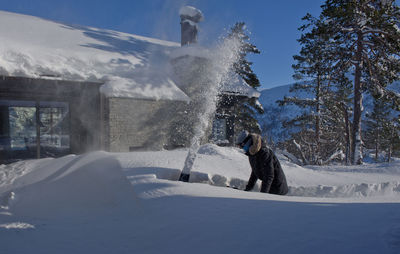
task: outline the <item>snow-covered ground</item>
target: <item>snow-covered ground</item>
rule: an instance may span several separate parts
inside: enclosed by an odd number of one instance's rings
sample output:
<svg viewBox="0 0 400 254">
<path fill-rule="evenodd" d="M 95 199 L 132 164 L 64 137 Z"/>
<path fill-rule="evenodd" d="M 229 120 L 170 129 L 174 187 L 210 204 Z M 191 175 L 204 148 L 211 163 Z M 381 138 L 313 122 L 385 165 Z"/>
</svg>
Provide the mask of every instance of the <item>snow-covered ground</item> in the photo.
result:
<svg viewBox="0 0 400 254">
<path fill-rule="evenodd" d="M 224 148 L 208 144 L 200 148 L 191 177 L 191 184 L 177 181 L 188 150 L 123 153 L 94 152 L 82 155 L 71 155 L 61 158 L 23 161 L 0 167 L 0 253 L 322 253 L 400 253 L 400 160 L 387 164 L 368 164 L 361 166 L 332 166 L 320 168 L 307 168 L 292 164 L 280 156 L 290 187 L 290 196 L 280 196 L 240 190 L 246 182 L 250 171 L 246 156 L 234 148 Z"/>
</svg>

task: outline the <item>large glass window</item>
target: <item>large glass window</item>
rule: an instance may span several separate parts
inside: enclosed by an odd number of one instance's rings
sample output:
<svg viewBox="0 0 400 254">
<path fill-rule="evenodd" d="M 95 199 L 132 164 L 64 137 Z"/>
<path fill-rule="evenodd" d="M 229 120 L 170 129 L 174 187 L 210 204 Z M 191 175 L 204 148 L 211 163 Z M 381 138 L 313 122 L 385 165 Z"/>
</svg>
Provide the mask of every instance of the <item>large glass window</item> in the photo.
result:
<svg viewBox="0 0 400 254">
<path fill-rule="evenodd" d="M 32 101 L 0 100 L 0 152 L 7 153 L 7 158 L 11 159 L 56 156 L 69 152 L 69 122 L 68 118 L 69 114 L 69 107 L 68 103 L 62 102 L 52 102 L 42 101 L 38 102 Z"/>
<path fill-rule="evenodd" d="M 9 133 L 10 145 L 9 149 L 14 150 L 25 150 L 33 144 L 36 145 L 36 121 L 35 123 L 36 107 L 20 106 L 8 106 L 9 118 Z"/>
<path fill-rule="evenodd" d="M 51 152 L 57 154 L 66 152 L 69 148 L 69 133 L 68 108 L 68 104 L 64 103 L 46 103 L 42 102 L 40 105 L 39 123 L 40 125 L 40 143 L 44 152 L 51 156 Z"/>
</svg>

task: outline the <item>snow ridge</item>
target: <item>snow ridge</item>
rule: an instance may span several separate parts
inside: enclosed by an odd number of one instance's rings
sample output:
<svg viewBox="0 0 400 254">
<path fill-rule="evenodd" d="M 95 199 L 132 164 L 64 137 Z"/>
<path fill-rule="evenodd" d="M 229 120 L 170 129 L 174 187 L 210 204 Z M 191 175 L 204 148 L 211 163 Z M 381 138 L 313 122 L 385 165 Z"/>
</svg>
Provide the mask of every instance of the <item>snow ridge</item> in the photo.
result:
<svg viewBox="0 0 400 254">
<path fill-rule="evenodd" d="M 337 186 L 324 186 L 322 185 L 306 187 L 290 187 L 288 195 L 292 196 L 315 197 L 334 198 L 343 197 L 347 198 L 354 197 L 369 197 L 391 195 L 400 195 L 400 182 L 394 181 L 395 182 L 373 183 L 367 184 L 369 183 L 352 184 Z"/>
</svg>

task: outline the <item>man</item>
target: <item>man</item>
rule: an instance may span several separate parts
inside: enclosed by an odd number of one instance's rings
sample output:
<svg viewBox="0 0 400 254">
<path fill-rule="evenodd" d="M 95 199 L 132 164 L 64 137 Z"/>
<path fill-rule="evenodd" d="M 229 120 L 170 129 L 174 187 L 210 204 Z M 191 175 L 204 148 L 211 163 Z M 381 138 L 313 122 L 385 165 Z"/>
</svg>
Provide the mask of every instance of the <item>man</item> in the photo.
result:
<svg viewBox="0 0 400 254">
<path fill-rule="evenodd" d="M 279 162 L 276 156 L 271 149 L 266 146 L 262 140 L 260 135 L 256 134 L 251 134 L 246 131 L 242 131 L 238 136 L 236 144 L 244 150 L 249 159 L 252 170 L 248 183 L 244 191 L 248 191 L 252 190 L 255 184 L 258 179 L 262 181 L 261 190 L 260 192 L 282 195 L 286 195 L 288 192 L 288 188 L 285 175 Z"/>
</svg>

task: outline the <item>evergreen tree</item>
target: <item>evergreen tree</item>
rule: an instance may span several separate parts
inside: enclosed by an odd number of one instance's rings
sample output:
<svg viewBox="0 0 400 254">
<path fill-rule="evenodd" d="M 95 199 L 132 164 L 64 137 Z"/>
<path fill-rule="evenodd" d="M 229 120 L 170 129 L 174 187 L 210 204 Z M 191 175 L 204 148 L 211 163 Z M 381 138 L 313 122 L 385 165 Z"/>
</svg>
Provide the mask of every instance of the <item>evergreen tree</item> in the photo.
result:
<svg viewBox="0 0 400 254">
<path fill-rule="evenodd" d="M 380 99 L 375 99 L 373 105 L 373 109 L 371 113 L 366 115 L 367 117 L 366 125 L 367 129 L 365 133 L 365 139 L 366 147 L 370 149 L 375 149 L 375 160 L 378 161 L 379 155 L 382 149 L 388 145 L 388 140 L 392 137 L 389 137 L 390 130 L 389 125 L 390 127 L 390 107 L 388 107 L 388 102 L 384 100 Z"/>
<path fill-rule="evenodd" d="M 399 78 L 400 64 L 399 54 L 400 50 L 400 31 L 398 27 L 400 20 L 400 11 L 394 0 L 327 0 L 322 7 L 321 22 L 327 30 L 327 34 L 334 43 L 332 45 L 334 51 L 339 55 L 339 51 L 349 56 L 347 65 L 340 65 L 341 71 L 350 72 L 354 72 L 354 87 L 353 91 L 354 95 L 351 154 L 353 163 L 361 164 L 363 159 L 362 154 L 362 147 L 363 143 L 361 135 L 362 98 L 362 94 L 366 89 L 378 96 L 386 96 L 391 98 L 396 102 L 396 106 L 400 105 L 397 100 L 396 94 L 385 89 L 386 85 Z M 343 66 L 348 66 L 350 67 L 342 70 Z"/>
<path fill-rule="evenodd" d="M 303 19 L 307 23 L 298 29 L 304 33 L 298 41 L 302 46 L 299 54 L 293 57 L 297 64 L 292 65 L 295 72 L 294 78 L 303 81 L 293 85 L 289 92 L 306 92 L 309 98 L 302 98 L 298 96 L 286 97 L 281 101 L 279 101 L 280 105 L 293 104 L 304 109 L 303 114 L 290 121 L 286 122 L 285 127 L 296 125 L 301 128 L 301 135 L 297 135 L 297 146 L 304 150 L 307 146 L 308 153 L 303 153 L 303 161 L 307 159 L 307 163 L 318 164 L 322 164 L 323 160 L 330 156 L 329 153 L 331 142 L 322 129 L 327 126 L 327 119 L 323 119 L 323 115 L 326 115 L 324 105 L 325 101 L 329 100 L 328 96 L 329 94 L 329 75 L 331 71 L 331 60 L 329 46 L 330 43 L 326 34 L 324 25 L 320 24 L 320 20 L 316 19 L 308 13 Z M 322 137 L 324 142 L 322 143 Z"/>
<path fill-rule="evenodd" d="M 259 119 L 260 126 L 262 131 L 261 134 L 262 136 L 267 138 L 268 144 L 273 147 L 276 144 L 289 138 L 290 136 L 291 129 L 282 127 L 282 123 L 286 120 L 285 114 L 287 114 L 288 110 L 287 108 L 276 105 L 271 104 L 265 107 L 265 111 L 262 118 Z"/>
<path fill-rule="evenodd" d="M 393 120 L 388 123 L 388 138 L 389 136 L 388 144 L 387 161 L 389 162 L 391 161 L 391 157 L 397 153 L 397 156 L 400 156 L 400 115 L 399 114 L 398 116 L 391 119 Z"/>
<path fill-rule="evenodd" d="M 236 39 L 240 44 L 240 48 L 239 52 L 238 61 L 233 64 L 233 68 L 236 73 L 250 86 L 256 89 L 260 86 L 260 82 L 256 75 L 251 68 L 252 62 L 248 61 L 246 57 L 250 53 L 256 54 L 260 54 L 259 49 L 254 45 L 250 43 L 250 37 L 246 33 L 246 27 L 244 22 L 237 22 L 231 29 L 228 37 Z M 261 133 L 260 127 L 256 119 L 255 115 L 263 113 L 263 107 L 259 104 L 257 99 L 254 98 L 249 100 L 242 100 L 237 103 L 234 110 L 235 118 L 235 132 L 236 132 L 242 129 L 245 129 L 251 132 Z"/>
<path fill-rule="evenodd" d="M 350 164 L 351 132 L 351 124 L 350 119 L 352 110 L 351 109 L 351 102 L 352 84 L 350 80 L 345 73 L 341 72 L 342 73 L 332 74 L 329 81 L 332 84 L 332 88 L 328 97 L 330 97 L 330 100 L 326 100 L 324 104 L 327 109 L 326 112 L 329 115 L 326 118 L 329 123 L 329 134 L 330 140 L 334 140 L 336 142 L 335 147 L 337 151 L 344 151 L 344 159 L 346 164 Z"/>
</svg>

